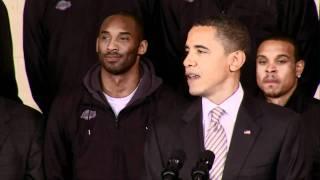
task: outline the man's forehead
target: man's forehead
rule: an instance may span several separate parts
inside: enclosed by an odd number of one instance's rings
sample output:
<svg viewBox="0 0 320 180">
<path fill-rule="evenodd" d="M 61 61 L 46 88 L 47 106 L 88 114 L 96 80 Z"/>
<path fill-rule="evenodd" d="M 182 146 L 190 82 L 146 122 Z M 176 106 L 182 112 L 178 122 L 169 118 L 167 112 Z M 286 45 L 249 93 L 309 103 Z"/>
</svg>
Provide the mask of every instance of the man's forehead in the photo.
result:
<svg viewBox="0 0 320 180">
<path fill-rule="evenodd" d="M 210 44 L 215 43 L 217 43 L 218 40 L 216 37 L 216 30 L 214 27 L 208 26 L 195 26 L 189 31 L 188 36 L 186 43 L 186 46 L 191 48 L 191 46 L 193 47 L 201 45 L 204 46 L 210 46 Z M 220 41 L 218 42 L 219 44 L 220 42 Z"/>
<path fill-rule="evenodd" d="M 103 22 L 101 26 L 100 31 L 104 31 L 102 30 L 112 27 L 117 27 L 129 30 L 131 30 L 135 28 L 135 23 L 133 19 L 129 17 L 121 15 L 114 15 L 107 17 Z"/>
<path fill-rule="evenodd" d="M 294 47 L 291 43 L 285 41 L 277 40 L 268 40 L 263 42 L 262 42 L 258 49 L 258 53 L 264 52 L 275 53 L 283 52 L 284 53 L 293 53 Z"/>
<path fill-rule="evenodd" d="M 190 38 L 194 36 L 201 37 L 210 37 L 214 38 L 216 35 L 216 28 L 211 26 L 195 26 L 191 28 L 188 34 L 188 38 L 189 36 Z"/>
</svg>

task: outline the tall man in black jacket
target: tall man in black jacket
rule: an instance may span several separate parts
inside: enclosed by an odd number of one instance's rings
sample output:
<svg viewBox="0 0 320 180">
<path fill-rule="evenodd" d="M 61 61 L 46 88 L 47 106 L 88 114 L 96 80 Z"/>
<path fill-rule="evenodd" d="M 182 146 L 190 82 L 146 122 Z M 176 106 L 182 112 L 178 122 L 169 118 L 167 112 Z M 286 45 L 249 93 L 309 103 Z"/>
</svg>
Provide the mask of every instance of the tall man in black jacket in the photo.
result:
<svg viewBox="0 0 320 180">
<path fill-rule="evenodd" d="M 0 81 L 3 85 L 0 89 L 0 96 L 2 96 L 16 101 L 20 101 L 19 97 L 18 96 L 18 90 L 15 77 L 14 64 L 13 55 L 13 51 L 11 35 L 9 19 L 7 10 L 2 0 L 0 0 L 0 20 L 1 24 L 0 33 Z"/>
<path fill-rule="evenodd" d="M 47 180 L 78 179 L 102 180 L 106 179 L 115 180 L 140 180 L 144 169 L 144 163 L 143 152 L 145 139 L 154 120 L 170 120 L 171 115 L 178 113 L 175 105 L 177 97 L 162 84 L 162 80 L 156 76 L 152 64 L 142 57 L 146 52 L 148 43 L 144 40 L 141 22 L 135 17 L 127 13 L 117 13 L 106 18 L 102 24 L 96 42 L 96 50 L 101 64 L 94 65 L 85 76 L 82 86 L 76 86 L 68 93 L 57 97 L 49 116 L 45 146 L 45 159 Z"/>
<path fill-rule="evenodd" d="M 304 69 L 304 61 L 299 54 L 299 48 L 296 42 L 292 39 L 284 35 L 272 36 L 263 41 L 258 48 L 256 61 L 257 69 L 256 68 L 257 82 L 259 87 L 262 91 L 266 100 L 271 103 L 286 107 L 302 115 L 303 120 L 306 130 L 306 137 L 305 141 L 307 149 L 307 157 L 308 162 L 306 165 L 310 179 L 320 179 L 320 135 L 319 131 L 320 125 L 320 101 L 316 99 L 306 96 L 302 90 L 303 87 L 299 85 L 298 81 Z"/>
</svg>

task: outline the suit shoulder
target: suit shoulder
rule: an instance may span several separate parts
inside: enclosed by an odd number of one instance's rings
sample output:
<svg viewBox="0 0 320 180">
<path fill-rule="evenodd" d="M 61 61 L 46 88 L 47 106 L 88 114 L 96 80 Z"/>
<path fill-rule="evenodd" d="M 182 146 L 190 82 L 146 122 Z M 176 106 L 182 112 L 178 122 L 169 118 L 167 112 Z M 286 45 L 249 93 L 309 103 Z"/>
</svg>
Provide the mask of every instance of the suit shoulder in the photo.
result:
<svg viewBox="0 0 320 180">
<path fill-rule="evenodd" d="M 274 124 L 278 124 L 283 123 L 287 124 L 288 123 L 291 121 L 295 121 L 299 119 L 300 118 L 299 114 L 298 114 L 290 109 L 277 105 L 270 103 L 264 101 L 259 99 L 256 99 L 255 101 L 262 113 L 263 119 L 270 121 Z"/>
<path fill-rule="evenodd" d="M 315 111 L 315 109 L 319 111 L 318 112 L 320 111 L 320 100 L 313 98 L 310 100 L 310 109 L 314 109 Z"/>
<path fill-rule="evenodd" d="M 0 98 L 2 102 L 2 104 L 0 107 L 0 113 L 5 114 L 8 116 L 8 120 L 13 127 L 24 129 L 23 131 L 28 131 L 32 132 L 33 131 L 42 130 L 44 125 L 44 121 L 42 116 L 41 113 L 34 109 L 23 104 L 21 104 L 11 100 L 3 98 Z"/>
<path fill-rule="evenodd" d="M 41 118 L 41 113 L 38 111 L 26 105 L 19 103 L 16 102 L 12 100 L 4 98 L 2 98 L 0 99 L 4 102 L 3 105 L 4 105 L 3 107 L 0 111 L 2 111 L 13 112 L 10 114 L 14 114 L 15 117 L 35 118 L 37 118 L 35 119 Z"/>
</svg>

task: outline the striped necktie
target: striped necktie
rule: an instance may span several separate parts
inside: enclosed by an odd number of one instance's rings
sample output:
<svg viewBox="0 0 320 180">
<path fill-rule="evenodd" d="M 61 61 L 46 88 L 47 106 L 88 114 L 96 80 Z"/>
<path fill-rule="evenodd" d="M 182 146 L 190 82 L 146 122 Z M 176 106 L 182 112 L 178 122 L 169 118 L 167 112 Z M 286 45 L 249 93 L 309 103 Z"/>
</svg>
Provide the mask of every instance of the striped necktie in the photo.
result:
<svg viewBox="0 0 320 180">
<path fill-rule="evenodd" d="M 222 179 L 223 171 L 227 154 L 227 139 L 225 131 L 219 121 L 221 117 L 225 112 L 222 108 L 218 107 L 217 107 L 210 111 L 209 116 L 211 120 L 209 124 L 209 126 L 205 139 L 205 148 L 214 152 L 215 156 L 215 159 L 212 167 L 210 171 L 210 179 L 213 180 L 220 180 Z"/>
</svg>

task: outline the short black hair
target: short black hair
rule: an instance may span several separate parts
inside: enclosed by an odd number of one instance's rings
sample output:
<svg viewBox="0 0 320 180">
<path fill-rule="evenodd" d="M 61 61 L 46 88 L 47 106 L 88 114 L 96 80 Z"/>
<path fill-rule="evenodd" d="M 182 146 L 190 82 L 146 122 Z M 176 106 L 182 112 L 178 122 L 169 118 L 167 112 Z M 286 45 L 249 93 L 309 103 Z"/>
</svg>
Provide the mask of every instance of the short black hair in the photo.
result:
<svg viewBox="0 0 320 180">
<path fill-rule="evenodd" d="M 218 15 L 220 16 L 215 16 L 198 20 L 192 25 L 195 26 L 207 26 L 211 27 L 216 28 L 217 32 L 217 37 L 221 40 L 223 45 L 226 52 L 226 53 L 230 53 L 239 50 L 245 51 L 243 52 L 248 55 L 250 52 L 251 46 L 251 42 L 249 32 L 246 26 L 237 20 L 228 16 L 224 15 Z"/>
<path fill-rule="evenodd" d="M 286 42 L 290 44 L 294 47 L 294 54 L 295 62 L 299 61 L 301 58 L 300 52 L 301 50 L 299 45 L 295 39 L 291 36 L 285 33 L 276 32 L 268 36 L 261 41 L 260 45 L 265 41 L 271 40 L 280 41 Z"/>
<path fill-rule="evenodd" d="M 118 11 L 116 12 L 115 12 L 111 14 L 103 19 L 100 26 L 101 26 L 106 19 L 112 16 L 121 16 L 131 18 L 136 24 L 139 32 L 138 32 L 141 38 L 142 41 L 145 37 L 144 32 L 144 24 L 140 16 L 135 13 L 128 11 Z"/>
</svg>

